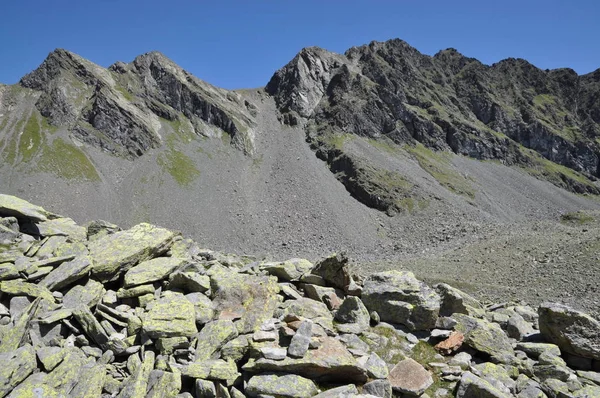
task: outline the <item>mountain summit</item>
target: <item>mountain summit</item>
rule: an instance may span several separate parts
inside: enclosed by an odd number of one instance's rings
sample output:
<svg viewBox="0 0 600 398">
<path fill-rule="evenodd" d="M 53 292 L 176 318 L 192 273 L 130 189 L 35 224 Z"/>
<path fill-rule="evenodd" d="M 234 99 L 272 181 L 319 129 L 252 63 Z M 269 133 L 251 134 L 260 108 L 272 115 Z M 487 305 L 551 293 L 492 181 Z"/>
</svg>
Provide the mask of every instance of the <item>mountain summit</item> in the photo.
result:
<svg viewBox="0 0 600 398">
<path fill-rule="evenodd" d="M 450 48 L 428 57 L 399 39 L 351 48 L 341 55 L 315 47 L 305 48 L 271 78 L 264 88 L 229 91 L 204 83 L 158 52 L 142 54 L 129 63 L 117 62 L 106 69 L 65 50 L 56 50 L 35 70 L 13 86 L 0 86 L 0 178 L 3 190 L 52 207 L 76 217 L 102 218 L 127 226 L 145 220 L 175 227 L 218 249 L 231 248 L 244 252 L 294 253 L 302 249 L 308 257 L 343 247 L 359 258 L 377 259 L 459 247 L 477 238 L 483 226 L 504 230 L 507 224 L 523 226 L 534 220 L 556 220 L 562 213 L 600 207 L 593 198 L 600 193 L 600 71 L 580 76 L 570 69 L 541 70 L 521 59 L 507 59 L 489 67 Z"/>
</svg>

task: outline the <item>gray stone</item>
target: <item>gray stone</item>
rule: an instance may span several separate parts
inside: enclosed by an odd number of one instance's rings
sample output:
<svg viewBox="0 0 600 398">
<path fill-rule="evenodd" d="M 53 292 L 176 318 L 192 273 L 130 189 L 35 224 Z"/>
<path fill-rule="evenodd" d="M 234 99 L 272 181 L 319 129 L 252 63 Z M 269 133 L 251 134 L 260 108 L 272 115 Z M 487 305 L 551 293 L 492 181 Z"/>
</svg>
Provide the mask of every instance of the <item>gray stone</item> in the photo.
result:
<svg viewBox="0 0 600 398">
<path fill-rule="evenodd" d="M 14 388 L 29 376 L 36 368 L 37 364 L 35 351 L 31 345 L 25 345 L 15 350 L 0 354 L 0 384 L 0 396 L 4 397 Z"/>
<path fill-rule="evenodd" d="M 392 398 L 392 387 L 390 382 L 387 380 L 378 379 L 380 380 L 374 380 L 367 383 L 363 385 L 363 393 L 378 397 L 385 398 Z"/>
<path fill-rule="evenodd" d="M 422 365 L 410 358 L 398 362 L 390 372 L 388 379 L 390 382 L 393 390 L 405 394 L 416 396 L 420 396 L 434 383 L 431 375 Z"/>
<path fill-rule="evenodd" d="M 143 261 L 130 269 L 125 273 L 124 277 L 123 288 L 129 288 L 135 286 L 147 284 L 165 279 L 177 268 L 183 264 L 185 260 L 177 258 L 163 257 L 159 257 L 149 260 Z"/>
<path fill-rule="evenodd" d="M 264 358 L 272 360 L 281 360 L 285 359 L 287 355 L 287 351 L 285 348 L 277 347 L 262 347 L 261 346 L 260 351 Z"/>
<path fill-rule="evenodd" d="M 457 321 L 456 330 L 465 336 L 465 344 L 479 351 L 493 356 L 510 355 L 514 354 L 511 342 L 499 325 L 480 319 L 474 318 L 470 316 L 462 314 L 454 314 L 453 318 Z"/>
<path fill-rule="evenodd" d="M 524 342 L 520 342 L 516 344 L 516 349 L 524 352 L 533 359 L 537 359 L 542 353 L 547 352 L 555 356 L 560 356 L 561 354 L 560 350 L 558 346 L 554 344 L 542 343 Z"/>
<path fill-rule="evenodd" d="M 59 290 L 73 283 L 88 274 L 93 266 L 90 258 L 86 256 L 82 257 L 79 257 L 71 261 L 64 262 L 48 274 L 43 280 L 39 282 L 39 285 L 47 288 L 52 291 L 55 290 Z"/>
<path fill-rule="evenodd" d="M 386 363 L 375 353 L 371 353 L 368 358 L 364 366 L 367 371 L 368 377 L 376 379 L 385 379 L 389 376 L 389 371 Z"/>
<path fill-rule="evenodd" d="M 273 318 L 273 314 L 279 303 L 278 298 L 279 286 L 275 277 L 254 276 L 237 274 L 225 269 L 220 268 L 209 275 L 211 279 L 211 289 L 213 296 L 213 303 L 216 314 L 220 317 L 224 314 L 239 314 L 240 319 L 237 323 L 239 333 L 250 333 L 258 330 L 264 321 Z"/>
<path fill-rule="evenodd" d="M 334 319 L 340 324 L 335 325 L 339 331 L 345 333 L 351 333 L 357 334 L 369 329 L 370 317 L 369 312 L 358 297 L 350 296 L 343 301 L 337 312 Z M 354 325 L 354 328 L 349 328 L 348 325 Z"/>
<path fill-rule="evenodd" d="M 245 392 L 250 397 L 273 396 L 283 398 L 307 398 L 312 397 L 318 393 L 318 389 L 312 380 L 300 376 L 289 374 L 285 375 L 271 374 L 255 375 L 249 380 Z"/>
<path fill-rule="evenodd" d="M 217 398 L 217 392 L 215 387 L 215 383 L 212 381 L 200 379 L 196 379 L 195 386 L 195 391 L 196 397 L 203 398 Z"/>
<path fill-rule="evenodd" d="M 438 317 L 440 305 L 439 296 L 431 289 L 417 280 L 411 272 L 403 271 L 387 271 L 371 275 L 365 280 L 362 299 L 369 311 L 377 311 L 383 321 L 402 324 L 413 330 L 428 330 L 434 327 Z"/>
<path fill-rule="evenodd" d="M 347 266 L 349 260 L 345 253 L 337 253 L 339 254 L 334 254 L 318 262 L 312 271 L 312 273 L 321 277 L 331 286 L 346 291 L 352 280 Z"/>
<path fill-rule="evenodd" d="M 456 394 L 456 398 L 508 398 L 512 395 L 500 391 L 487 381 L 474 375 L 472 372 L 466 372 L 462 375 Z"/>
<path fill-rule="evenodd" d="M 301 358 L 305 355 L 308 350 L 311 341 L 312 333 L 313 322 L 310 320 L 304 320 L 300 325 L 294 336 L 292 338 L 290 344 L 288 348 L 288 356 L 296 358 Z"/>
<path fill-rule="evenodd" d="M 308 273 L 313 268 L 313 264 L 304 259 L 295 258 L 282 262 L 261 264 L 261 269 L 283 281 L 298 281 L 302 275 Z"/>
<path fill-rule="evenodd" d="M 354 384 L 348 384 L 350 385 L 339 386 L 341 387 L 332 388 L 316 395 L 312 398 L 342 398 L 351 397 L 358 394 L 358 390 Z"/>
<path fill-rule="evenodd" d="M 519 341 L 523 340 L 526 337 L 537 332 L 530 323 L 526 321 L 520 314 L 515 314 L 510 317 L 507 323 L 507 327 L 506 331 L 509 337 L 511 337 Z"/>
<path fill-rule="evenodd" d="M 210 278 L 206 275 L 202 275 L 195 272 L 177 271 L 169 275 L 169 288 L 174 289 L 181 289 L 186 292 L 191 293 L 197 292 L 202 293 L 207 292 L 210 288 Z"/>
<path fill-rule="evenodd" d="M 480 302 L 468 294 L 448 285 L 444 283 L 440 283 L 435 286 L 435 288 L 439 294 L 441 299 L 440 310 L 440 315 L 448 317 L 455 313 L 458 313 L 470 315 L 481 316 L 485 312 L 483 307 Z"/>
<path fill-rule="evenodd" d="M 226 343 L 238 336 L 238 330 L 232 321 L 228 320 L 218 320 L 207 323 L 197 335 L 198 342 L 196 348 L 195 360 L 199 361 L 211 359 L 215 353 L 221 349 Z"/>
<path fill-rule="evenodd" d="M 209 322 L 214 319 L 215 312 L 213 303 L 208 297 L 201 293 L 189 293 L 184 297 L 193 304 L 196 322 L 197 324 L 202 325 Z"/>
<path fill-rule="evenodd" d="M 117 279 L 120 275 L 139 263 L 157 256 L 168 250 L 177 234 L 172 231 L 145 223 L 137 225 L 130 229 L 101 237 L 89 243 L 90 255 L 93 261 L 92 273 L 99 281 L 108 281 Z"/>
<path fill-rule="evenodd" d="M 36 222 L 40 222 L 59 217 L 57 215 L 47 211 L 41 207 L 30 203 L 22 199 L 10 195 L 0 194 L 0 217 L 15 217 L 18 219 L 27 219 Z"/>
<path fill-rule="evenodd" d="M 560 304 L 550 303 L 544 303 L 538 308 L 539 320 L 539 326 L 542 336 L 549 342 L 558 345 L 562 351 L 572 354 L 591 359 L 600 360 L 600 326 L 600 322 L 588 315 Z"/>
<path fill-rule="evenodd" d="M 185 336 L 193 336 L 197 331 L 195 320 L 195 313 L 193 304 L 189 301 L 181 294 L 167 291 L 163 295 L 160 299 L 153 302 L 149 311 L 142 316 L 142 329 L 149 337 L 154 338 Z"/>
</svg>

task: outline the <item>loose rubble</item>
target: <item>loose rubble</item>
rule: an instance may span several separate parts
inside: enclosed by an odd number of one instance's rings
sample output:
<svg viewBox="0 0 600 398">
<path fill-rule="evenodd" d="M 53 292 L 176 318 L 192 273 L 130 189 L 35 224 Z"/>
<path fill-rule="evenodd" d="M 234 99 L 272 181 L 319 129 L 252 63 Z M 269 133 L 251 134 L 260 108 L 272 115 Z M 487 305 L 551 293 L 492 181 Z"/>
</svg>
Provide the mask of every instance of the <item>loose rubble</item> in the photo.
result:
<svg viewBox="0 0 600 398">
<path fill-rule="evenodd" d="M 144 223 L 124 231 L 106 222 L 94 222 L 85 227 L 16 198 L 0 194 L 0 222 L 17 226 L 0 246 L 0 397 L 42 396 L 103 397 L 427 397 L 432 398 L 449 397 L 600 397 L 600 323 L 590 316 L 558 304 L 545 303 L 536 310 L 519 302 L 487 305 L 445 283 L 430 288 L 406 271 L 387 271 L 360 278 L 350 274 L 344 254 L 333 255 L 314 265 L 301 258 L 272 263 L 207 250 L 176 232 Z"/>
</svg>

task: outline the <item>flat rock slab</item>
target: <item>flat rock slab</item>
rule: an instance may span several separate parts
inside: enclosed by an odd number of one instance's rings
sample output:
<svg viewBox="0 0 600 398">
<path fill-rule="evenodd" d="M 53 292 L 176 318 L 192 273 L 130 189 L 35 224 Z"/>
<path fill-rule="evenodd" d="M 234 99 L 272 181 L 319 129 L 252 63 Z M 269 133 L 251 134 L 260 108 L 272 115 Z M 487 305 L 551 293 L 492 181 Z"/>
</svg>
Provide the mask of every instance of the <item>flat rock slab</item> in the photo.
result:
<svg viewBox="0 0 600 398">
<path fill-rule="evenodd" d="M 512 396 L 499 390 L 487 381 L 474 375 L 472 372 L 465 372 L 462 376 L 456 394 L 456 398 L 508 398 Z"/>
<path fill-rule="evenodd" d="M 6 353 L 0 354 L 0 382 L 0 396 L 4 397 L 31 374 L 37 366 L 36 355 L 32 345 L 26 345 L 18 349 Z"/>
<path fill-rule="evenodd" d="M 307 351 L 303 358 L 292 358 L 288 357 L 279 361 L 275 360 L 261 359 L 254 362 L 250 362 L 244 365 L 243 369 L 254 373 L 267 372 L 280 372 L 293 373 L 305 377 L 319 381 L 330 381 L 347 382 L 347 380 L 352 380 L 358 382 L 365 382 L 367 378 L 366 370 L 360 366 L 354 357 L 344 346 L 341 342 L 336 339 L 329 337 L 322 338 L 322 344 L 319 348 Z"/>
<path fill-rule="evenodd" d="M 544 303 L 538 308 L 539 320 L 539 328 L 542 335 L 548 342 L 556 344 L 564 352 L 590 359 L 600 360 L 600 322 L 588 315 L 563 305 L 552 303 Z"/>
<path fill-rule="evenodd" d="M 197 331 L 195 317 L 194 305 L 181 294 L 177 293 L 170 292 L 153 303 L 149 311 L 142 316 L 142 329 L 152 338 L 159 338 L 183 336 L 193 336 Z"/>
<path fill-rule="evenodd" d="M 150 260 L 144 261 L 135 266 L 127 271 L 124 276 L 124 287 L 128 288 L 153 282 L 162 280 L 168 277 L 175 269 L 183 264 L 185 260 L 177 258 L 163 257 L 159 257 Z"/>
<path fill-rule="evenodd" d="M 128 230 L 114 233 L 90 242 L 89 248 L 93 263 L 92 274 L 101 281 L 108 281 L 116 279 L 119 275 L 141 262 L 158 256 L 168 250 L 177 234 L 167 229 L 157 227 L 146 223 L 142 223 Z"/>
<path fill-rule="evenodd" d="M 41 207 L 30 203 L 22 199 L 10 195 L 0 194 L 0 217 L 14 217 L 22 219 L 28 219 L 36 222 L 40 222 L 59 217 L 59 216 L 47 211 Z"/>
<path fill-rule="evenodd" d="M 303 377 L 295 375 L 290 375 L 265 374 L 253 376 L 249 381 L 246 390 L 246 394 L 250 397 L 272 396 L 284 398 L 307 398 L 312 397 L 318 393 L 318 389 L 313 381 Z"/>
<path fill-rule="evenodd" d="M 390 372 L 388 378 L 391 384 L 393 390 L 405 394 L 417 396 L 421 395 L 434 383 L 431 375 L 422 365 L 410 358 L 398 362 Z"/>
<path fill-rule="evenodd" d="M 49 273 L 38 285 L 46 288 L 50 290 L 59 290 L 69 285 L 88 274 L 92 267 L 92 263 L 90 258 L 86 256 L 82 257 L 79 257 L 71 261 L 65 262 L 60 265 Z"/>
</svg>

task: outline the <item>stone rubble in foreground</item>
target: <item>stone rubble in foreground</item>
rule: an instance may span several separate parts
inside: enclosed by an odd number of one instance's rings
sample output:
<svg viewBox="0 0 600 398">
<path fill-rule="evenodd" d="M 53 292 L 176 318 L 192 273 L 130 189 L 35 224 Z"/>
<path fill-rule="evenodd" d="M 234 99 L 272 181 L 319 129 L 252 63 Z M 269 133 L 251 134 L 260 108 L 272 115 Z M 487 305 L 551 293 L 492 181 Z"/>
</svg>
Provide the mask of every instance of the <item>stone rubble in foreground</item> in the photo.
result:
<svg viewBox="0 0 600 398">
<path fill-rule="evenodd" d="M 430 288 L 407 271 L 387 271 L 360 278 L 349 274 L 345 255 L 333 255 L 314 265 L 302 258 L 270 263 L 206 250 L 176 232 L 144 223 L 127 230 L 99 220 L 84 226 L 15 197 L 0 194 L 0 397 L 321 397 L 462 397 L 469 398 L 600 397 L 600 321 L 560 304 L 545 303 L 536 310 L 526 305 L 507 303 L 486 306 L 464 292 L 442 283 Z"/>
</svg>

